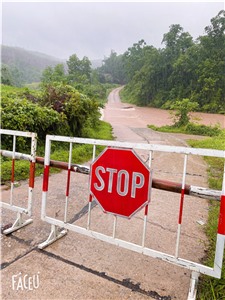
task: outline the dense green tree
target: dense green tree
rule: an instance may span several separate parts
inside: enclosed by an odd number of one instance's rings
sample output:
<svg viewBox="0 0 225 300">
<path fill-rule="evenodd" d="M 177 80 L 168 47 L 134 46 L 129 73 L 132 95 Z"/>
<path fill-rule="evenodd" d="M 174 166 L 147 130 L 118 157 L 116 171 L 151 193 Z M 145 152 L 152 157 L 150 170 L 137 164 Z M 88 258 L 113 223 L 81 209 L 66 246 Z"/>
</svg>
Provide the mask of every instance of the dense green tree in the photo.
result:
<svg viewBox="0 0 225 300">
<path fill-rule="evenodd" d="M 13 85 L 13 80 L 12 75 L 8 66 L 3 64 L 2 63 L 1 70 L 1 83 L 7 85 Z"/>
<path fill-rule="evenodd" d="M 164 90 L 167 92 L 166 95 L 168 97 L 171 90 L 174 89 L 174 79 L 173 81 L 174 76 L 173 71 L 174 73 L 174 65 L 180 58 L 183 55 L 188 51 L 188 49 L 194 45 L 192 38 L 188 32 L 184 32 L 183 28 L 178 24 L 170 25 L 170 29 L 168 33 L 164 34 L 163 38 L 162 43 L 164 43 L 166 47 L 161 51 L 162 59 L 162 66 L 164 70 L 163 74 Z"/>
<path fill-rule="evenodd" d="M 211 19 L 211 25 L 205 28 L 206 35 L 199 38 L 200 55 L 201 59 L 198 65 L 197 73 L 198 75 L 198 84 L 195 93 L 195 99 L 199 102 L 201 106 L 204 110 L 214 112 L 219 111 L 225 111 L 225 11 L 223 10 L 215 17 Z"/>
<path fill-rule="evenodd" d="M 194 42 L 190 34 L 184 31 L 182 27 L 178 24 L 171 25 L 169 32 L 164 34 L 162 42 L 165 46 L 163 49 L 155 49 L 151 46 L 149 46 L 142 40 L 135 44 L 124 53 L 124 67 L 128 82 L 123 92 L 126 99 L 140 105 L 147 105 L 160 107 L 168 103 L 167 108 L 173 102 L 186 98 L 189 98 L 191 102 L 197 102 L 200 110 L 211 112 L 225 112 L 225 11 L 223 10 L 215 17 L 211 19 L 211 24 L 205 28 L 205 35 L 201 36 Z"/>
<path fill-rule="evenodd" d="M 120 84 L 124 84 L 125 82 L 125 73 L 124 69 L 123 56 L 121 55 L 117 55 L 117 53 L 116 52 L 112 50 L 109 57 L 108 57 L 103 60 L 103 64 L 102 67 L 98 68 L 97 71 L 99 75 L 99 79 L 102 83 L 106 82 Z"/>
<path fill-rule="evenodd" d="M 155 48 L 151 46 L 146 46 L 145 51 L 145 58 L 143 66 L 135 71 L 132 77 L 130 74 L 131 79 L 129 83 L 125 88 L 130 94 L 130 98 L 134 103 L 136 98 L 138 100 L 138 104 L 143 105 L 150 105 L 154 99 L 158 91 L 161 84 L 161 70 L 158 69 L 158 64 L 160 59 L 160 55 L 159 51 Z"/>
<path fill-rule="evenodd" d="M 67 81 L 67 77 L 65 73 L 65 69 L 63 64 L 58 64 L 54 67 L 52 67 L 50 66 L 45 69 L 42 74 L 41 79 L 42 84 L 48 84 L 52 82 L 65 82 Z"/>
<path fill-rule="evenodd" d="M 146 43 L 143 39 L 135 43 L 134 43 L 132 47 L 129 47 L 127 51 L 124 53 L 123 57 L 124 65 L 126 76 L 127 79 L 130 80 L 132 79 L 136 72 L 140 70 L 143 66 L 145 61 L 145 53 Z"/>
<path fill-rule="evenodd" d="M 85 56 L 82 60 L 79 59 L 76 54 L 74 54 L 70 56 L 68 61 L 67 62 L 69 78 L 69 80 L 72 84 L 74 82 L 81 83 L 89 83 L 91 78 L 91 63 L 89 59 Z"/>
<path fill-rule="evenodd" d="M 191 36 L 188 32 L 184 32 L 182 27 L 178 24 L 174 24 L 170 26 L 170 30 L 168 33 L 164 34 L 162 42 L 166 45 L 166 53 L 172 60 L 172 58 L 176 59 L 181 53 L 185 53 L 187 49 L 193 45 L 193 41 Z"/>
</svg>

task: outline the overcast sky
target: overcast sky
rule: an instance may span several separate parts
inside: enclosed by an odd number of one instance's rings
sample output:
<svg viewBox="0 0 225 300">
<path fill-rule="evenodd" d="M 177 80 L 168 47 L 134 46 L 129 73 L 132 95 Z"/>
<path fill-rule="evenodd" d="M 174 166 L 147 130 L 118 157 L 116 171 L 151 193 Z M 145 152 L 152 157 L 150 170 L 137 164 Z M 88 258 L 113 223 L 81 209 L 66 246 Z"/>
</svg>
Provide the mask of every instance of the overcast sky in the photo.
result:
<svg viewBox="0 0 225 300">
<path fill-rule="evenodd" d="M 152 45 L 158 48 L 164 47 L 161 43 L 164 33 L 169 32 L 169 26 L 173 24 L 179 24 L 196 39 L 200 35 L 204 35 L 204 28 L 210 24 L 210 19 L 216 16 L 221 9 L 224 9 L 224 1 L 212 2 L 156 2 L 51 2 L 46 3 L 40 2 L 15 2 L 11 3 L 3 0 L 2 9 L 2 44 L 10 46 L 15 46 L 24 48 L 24 49 L 37 51 L 57 57 L 57 58 L 68 59 L 71 54 L 77 54 L 79 58 L 86 56 L 90 59 L 101 59 L 110 54 L 111 50 L 113 50 L 120 54 L 124 53 L 128 48 L 141 39 L 144 39 L 148 45 Z"/>
</svg>

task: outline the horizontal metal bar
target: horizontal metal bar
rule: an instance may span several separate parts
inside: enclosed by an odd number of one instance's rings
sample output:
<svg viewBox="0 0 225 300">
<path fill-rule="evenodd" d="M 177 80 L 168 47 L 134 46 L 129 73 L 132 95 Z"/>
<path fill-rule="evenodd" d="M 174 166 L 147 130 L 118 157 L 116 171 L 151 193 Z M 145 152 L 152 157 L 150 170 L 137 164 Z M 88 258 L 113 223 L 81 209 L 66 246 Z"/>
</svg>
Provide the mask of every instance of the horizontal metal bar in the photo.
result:
<svg viewBox="0 0 225 300">
<path fill-rule="evenodd" d="M 33 158 L 32 155 L 30 155 L 18 152 L 15 152 L 14 155 L 15 155 L 15 159 L 21 160 L 25 160 L 32 161 Z M 12 158 L 13 155 L 13 151 L 4 150 L 0 150 L 0 155 L 3 155 L 1 156 Z"/>
<path fill-rule="evenodd" d="M 26 132 L 13 130 L 1 129 L 0 130 L 0 134 L 11 135 L 19 136 L 28 137 L 36 137 L 37 135 L 36 133 L 30 132 Z"/>
<path fill-rule="evenodd" d="M 189 195 L 197 197 L 211 200 L 215 200 L 220 201 L 221 199 L 222 191 L 214 190 L 206 188 L 199 187 L 195 186 L 190 186 L 189 193 Z"/>
<path fill-rule="evenodd" d="M 21 222 L 21 221 L 17 219 L 14 223 L 13 226 L 3 231 L 3 234 L 7 235 L 20 229 L 32 223 L 33 223 L 33 219 L 29 219 Z"/>
<path fill-rule="evenodd" d="M 70 170 L 74 172 L 76 172 L 85 174 L 89 174 L 90 172 L 90 168 L 91 167 L 82 165 L 76 164 L 71 164 Z M 68 170 L 68 163 L 66 162 L 51 160 L 50 161 L 50 166 L 61 169 L 66 170 Z M 38 157 L 37 155 L 36 159 L 36 163 L 44 165 L 44 158 L 42 157 Z"/>
<path fill-rule="evenodd" d="M 215 200 L 220 201 L 221 191 L 200 187 L 185 184 L 184 193 L 187 195 L 193 196 L 201 198 Z M 152 181 L 152 186 L 153 188 L 176 193 L 181 193 L 182 187 L 180 183 L 164 180 L 153 178 Z M 88 175 L 90 172 L 90 167 L 88 166 L 76 164 L 72 164 L 70 169 L 72 172 L 76 172 Z M 68 163 L 60 161 L 50 160 L 50 166 L 53 167 L 65 170 L 68 170 Z M 32 156 L 23 153 L 15 152 L 15 159 L 29 160 L 30 161 L 32 160 Z M 12 157 L 13 153 L 12 151 L 0 150 L 0 154 L 7 157 Z M 36 156 L 36 163 L 44 165 L 44 158 Z"/>
<path fill-rule="evenodd" d="M 155 258 L 168 262 L 175 264 L 178 266 L 186 268 L 190 270 L 202 273 L 210 276 L 215 277 L 215 273 L 213 268 L 208 267 L 201 264 L 180 258 L 175 258 L 174 256 L 152 249 L 126 241 L 116 238 L 111 237 L 113 236 L 108 236 L 101 233 L 97 232 L 72 224 L 68 223 L 46 216 L 43 221 L 45 221 L 50 224 L 54 225 L 85 235 L 89 237 L 95 238 L 102 241 L 136 252 Z"/>
<path fill-rule="evenodd" d="M 201 198 L 215 200 L 220 201 L 221 193 L 221 191 L 213 190 L 205 188 L 188 185 L 186 184 L 184 187 L 184 192 L 186 195 L 190 195 L 195 196 Z M 153 178 L 152 181 L 152 186 L 153 188 L 176 193 L 181 193 L 182 188 L 182 184 L 170 181 Z M 71 171 L 85 174 L 89 174 L 90 172 L 90 167 L 76 164 L 71 164 Z M 50 160 L 50 166 L 66 170 L 68 170 L 68 163 L 59 161 Z M 36 162 L 40 164 L 44 164 L 44 158 L 40 157 L 36 157 Z"/>
<path fill-rule="evenodd" d="M 84 138 L 71 137 L 61 136 L 47 135 L 46 138 L 47 139 L 51 141 L 71 142 L 73 143 L 86 144 L 104 146 L 117 147 L 133 149 L 145 150 L 152 151 L 165 152 L 185 154 L 189 154 L 205 156 L 225 158 L 225 151 L 221 150 L 208 149 L 200 148 L 194 148 L 186 147 L 172 146 L 152 144 L 134 143 L 124 142 L 105 140 L 90 139 Z"/>
<path fill-rule="evenodd" d="M 15 212 L 19 212 L 22 213 L 27 214 L 29 213 L 27 209 L 13 205 L 8 204 L 10 203 L 0 202 L 0 206 L 3 208 L 6 208 L 10 210 Z"/>
</svg>

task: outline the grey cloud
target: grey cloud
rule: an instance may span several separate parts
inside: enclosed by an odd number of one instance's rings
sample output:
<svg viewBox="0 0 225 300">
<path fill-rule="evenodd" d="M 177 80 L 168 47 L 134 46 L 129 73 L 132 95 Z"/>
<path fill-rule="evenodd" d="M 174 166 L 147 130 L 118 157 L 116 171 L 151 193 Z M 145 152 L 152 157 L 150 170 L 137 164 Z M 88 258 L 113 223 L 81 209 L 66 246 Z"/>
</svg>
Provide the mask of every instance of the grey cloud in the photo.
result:
<svg viewBox="0 0 225 300">
<path fill-rule="evenodd" d="M 88 56 L 90 59 L 101 58 L 110 54 L 111 48 L 119 54 L 123 53 L 134 43 L 143 38 L 147 43 L 156 47 L 162 47 L 161 43 L 164 33 L 168 32 L 170 24 L 179 24 L 195 38 L 204 33 L 204 27 L 210 24 L 210 19 L 216 15 L 223 7 L 223 2 L 203 3 L 178 3 L 174 2 L 168 3 L 153 2 L 133 3 L 96 3 L 79 2 L 43 3 L 22 2 L 20 3 L 3 3 L 3 8 L 2 12 L 3 20 L 2 30 L 3 38 L 3 44 L 11 46 L 16 46 L 49 54 L 61 58 L 67 58 L 75 52 L 79 57 Z"/>
</svg>

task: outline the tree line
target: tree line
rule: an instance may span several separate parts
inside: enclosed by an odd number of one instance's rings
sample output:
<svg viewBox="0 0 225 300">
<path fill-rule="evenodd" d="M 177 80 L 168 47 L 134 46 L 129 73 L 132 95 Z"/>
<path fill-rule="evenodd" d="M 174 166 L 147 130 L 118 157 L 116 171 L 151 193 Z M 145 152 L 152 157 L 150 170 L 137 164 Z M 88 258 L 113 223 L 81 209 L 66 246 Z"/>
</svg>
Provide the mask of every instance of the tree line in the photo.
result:
<svg viewBox="0 0 225 300">
<path fill-rule="evenodd" d="M 225 113 L 225 11 L 221 10 L 216 17 L 211 19 L 211 24 L 205 28 L 205 34 L 194 41 L 191 35 L 187 32 L 178 24 L 171 25 L 168 32 L 163 35 L 162 43 L 164 47 L 158 49 L 146 43 L 143 39 L 129 47 L 125 53 L 118 55 L 115 51 L 111 51 L 110 55 L 103 60 L 103 64 L 100 68 L 92 69 L 90 60 L 86 57 L 79 59 L 76 54 L 71 55 L 66 63 L 58 64 L 54 67 L 50 66 L 45 69 L 42 74 L 40 88 L 47 93 L 59 85 L 69 85 L 92 99 L 96 98 L 101 99 L 105 97 L 106 93 L 105 83 L 112 83 L 126 85 L 122 92 L 122 96 L 125 100 L 139 105 L 173 109 L 174 103 L 179 102 L 181 106 L 186 104 L 198 111 Z M 7 76 L 7 70 L 3 64 L 2 69 L 2 83 L 13 85 L 9 80 Z"/>
<path fill-rule="evenodd" d="M 168 32 L 163 35 L 162 43 L 164 47 L 159 49 L 147 44 L 144 40 L 140 40 L 131 47 L 123 54 L 119 55 L 113 50 L 109 57 L 105 59 L 102 67 L 98 69 L 99 77 L 102 82 L 106 82 L 110 81 L 115 83 L 126 84 L 122 94 L 126 101 L 132 102 L 138 105 L 168 108 L 176 101 L 188 98 L 190 102 L 197 103 L 196 110 L 208 112 L 214 112 L 225 113 L 225 11 L 221 10 L 216 17 L 211 19 L 211 24 L 205 28 L 205 35 L 198 37 L 195 42 L 191 35 L 187 32 L 178 24 L 171 25 Z"/>
<path fill-rule="evenodd" d="M 68 71 L 63 64 L 59 64 L 54 67 L 48 67 L 43 71 L 40 83 L 38 89 L 34 90 L 26 87 L 21 88 L 5 84 L 1 86 L 2 91 L 1 108 L 1 127 L 7 129 L 36 132 L 38 135 L 40 146 L 44 142 L 46 134 L 89 137 L 101 124 L 99 120 L 100 116 L 100 108 L 106 99 L 108 84 L 100 84 L 94 72 L 91 68 L 91 63 L 87 57 L 80 59 L 74 53 L 67 62 Z M 10 144 L 10 141 L 4 136 L 2 142 L 3 146 Z M 21 139 L 18 145 L 18 149 L 22 149 L 26 146 Z"/>
</svg>

